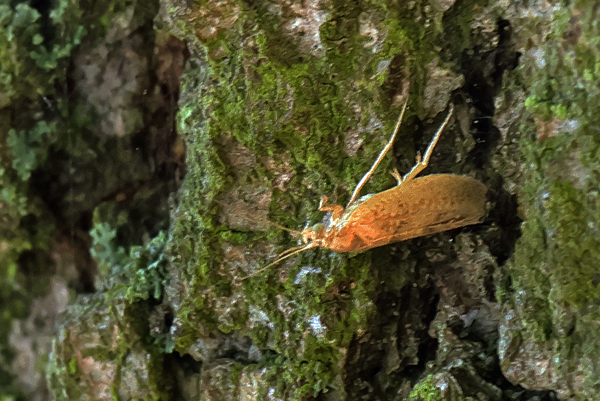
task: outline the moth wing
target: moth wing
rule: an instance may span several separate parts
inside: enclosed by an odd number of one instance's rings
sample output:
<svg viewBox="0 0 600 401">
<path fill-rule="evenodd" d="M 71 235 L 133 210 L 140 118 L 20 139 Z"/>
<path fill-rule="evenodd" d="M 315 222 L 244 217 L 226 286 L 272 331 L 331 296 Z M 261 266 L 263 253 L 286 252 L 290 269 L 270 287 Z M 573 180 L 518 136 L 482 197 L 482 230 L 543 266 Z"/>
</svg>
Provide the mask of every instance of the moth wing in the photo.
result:
<svg viewBox="0 0 600 401">
<path fill-rule="evenodd" d="M 417 178 L 404 185 L 376 194 L 365 200 L 350 217 L 347 224 L 354 236 L 355 251 L 363 250 L 422 236 L 479 223 L 486 213 L 486 196 L 487 188 L 480 182 L 471 178 L 447 174 L 440 174 Z"/>
</svg>

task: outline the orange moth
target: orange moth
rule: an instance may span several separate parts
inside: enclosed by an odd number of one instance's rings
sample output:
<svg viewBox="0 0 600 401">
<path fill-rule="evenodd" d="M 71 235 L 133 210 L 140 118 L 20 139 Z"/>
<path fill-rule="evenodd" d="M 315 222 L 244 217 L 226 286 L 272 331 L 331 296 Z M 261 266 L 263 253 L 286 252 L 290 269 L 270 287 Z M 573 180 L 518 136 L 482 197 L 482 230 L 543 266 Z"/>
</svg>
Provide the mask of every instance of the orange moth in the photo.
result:
<svg viewBox="0 0 600 401">
<path fill-rule="evenodd" d="M 450 174 L 434 174 L 417 178 L 416 175 L 426 168 L 434 148 L 454 112 L 451 106 L 449 113 L 429 144 L 423 157 L 418 153 L 416 163 L 408 173 L 401 177 L 396 169 L 392 174 L 397 181 L 397 186 L 382 192 L 358 197 L 360 191 L 392 146 L 403 119 L 407 105 L 407 101 L 403 107 L 391 137 L 368 172 L 360 180 L 345 208 L 339 205 L 327 205 L 328 197 L 322 196 L 318 211 L 331 212 L 330 217 L 325 224 L 319 223 L 300 231 L 279 227 L 302 236 L 303 244 L 289 249 L 278 255 L 274 262 L 258 270 L 246 278 L 253 276 L 291 256 L 315 247 L 322 247 L 337 252 L 352 252 L 361 251 L 425 235 L 432 234 L 468 225 L 479 223 L 486 214 L 486 196 L 487 188 L 480 182 L 472 178 Z"/>
</svg>

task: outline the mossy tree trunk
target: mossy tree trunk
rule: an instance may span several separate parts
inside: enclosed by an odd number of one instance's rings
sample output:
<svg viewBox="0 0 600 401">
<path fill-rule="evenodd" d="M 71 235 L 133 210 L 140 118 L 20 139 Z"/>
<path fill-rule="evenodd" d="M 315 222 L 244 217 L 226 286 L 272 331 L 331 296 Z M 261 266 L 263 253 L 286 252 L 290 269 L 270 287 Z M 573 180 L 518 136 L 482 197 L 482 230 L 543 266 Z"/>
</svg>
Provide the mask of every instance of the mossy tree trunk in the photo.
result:
<svg viewBox="0 0 600 401">
<path fill-rule="evenodd" d="M 49 351 L 50 343 L 27 333 L 40 311 L 65 309 L 68 297 L 59 297 L 70 287 L 82 294 L 73 301 L 54 339 L 46 371 L 54 399 L 359 400 L 494 400 L 559 399 L 598 399 L 600 332 L 598 325 L 599 205 L 598 69 L 596 8 L 592 1 L 566 4 L 429 1 L 363 1 L 248 2 L 220 1 L 108 4 L 93 13 L 79 13 L 79 3 L 58 2 L 49 10 L 3 6 L 10 16 L 2 37 L 21 32 L 17 57 L 3 57 L 2 73 L 11 78 L 0 96 L 2 208 L 2 253 L 3 319 L 10 323 L 0 333 L 6 345 L 4 376 L 26 375 L 15 361 L 30 337 L 40 344 L 38 355 Z M 354 254 L 338 254 L 326 249 L 310 249 L 262 271 L 277 254 L 298 244 L 299 239 L 269 222 L 299 231 L 328 217 L 317 209 L 322 195 L 343 206 L 388 139 L 403 104 L 408 101 L 408 111 L 393 148 L 364 188 L 364 195 L 395 186 L 392 169 L 408 172 L 454 104 L 454 114 L 424 174 L 449 173 L 477 178 L 489 188 L 489 214 L 483 223 Z M 44 400 L 44 385 L 39 378 L 5 386 L 7 394 L 27 393 Z M 27 283 L 53 282 L 53 288 L 22 297 Z M 38 63 L 22 75 L 14 61 L 29 57 Z"/>
</svg>

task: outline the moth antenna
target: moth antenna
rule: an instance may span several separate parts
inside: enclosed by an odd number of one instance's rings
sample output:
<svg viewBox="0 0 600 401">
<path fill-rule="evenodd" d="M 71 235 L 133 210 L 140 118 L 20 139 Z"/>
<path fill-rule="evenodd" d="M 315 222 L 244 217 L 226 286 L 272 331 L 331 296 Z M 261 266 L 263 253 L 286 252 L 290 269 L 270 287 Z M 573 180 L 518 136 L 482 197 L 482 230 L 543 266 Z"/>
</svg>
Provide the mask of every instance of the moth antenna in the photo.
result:
<svg viewBox="0 0 600 401">
<path fill-rule="evenodd" d="M 380 153 L 378 157 L 369 170 L 362 178 L 357 185 L 346 207 L 347 208 L 351 206 L 358 196 L 360 191 L 367 181 L 372 175 L 389 150 L 392 148 L 396 136 L 402 123 L 407 106 L 408 102 L 408 96 L 401 112 L 394 129 L 393 133 L 388 142 L 385 146 Z"/>
<path fill-rule="evenodd" d="M 270 221 L 267 221 L 267 223 L 273 226 L 283 230 L 297 235 L 301 235 L 302 232 L 298 230 L 291 229 L 278 224 Z"/>
<path fill-rule="evenodd" d="M 245 218 L 255 223 L 262 224 L 260 223 L 265 223 L 273 226 L 296 235 L 301 235 L 302 232 L 298 230 L 291 229 L 270 221 L 265 219 L 257 218 L 254 217 L 246 214 Z M 225 205 L 221 202 L 217 202 L 221 205 L 223 206 Z"/>
<path fill-rule="evenodd" d="M 290 248 L 279 254 L 275 259 L 277 261 L 282 258 L 286 255 L 290 253 L 305 247 L 308 244 L 303 244 L 298 246 Z M 276 263 L 275 261 L 274 263 Z"/>
<path fill-rule="evenodd" d="M 241 279 L 241 281 L 245 280 L 258 274 L 277 264 L 286 259 L 292 256 L 317 246 L 315 243 L 311 243 L 302 245 L 288 249 L 278 256 L 275 261 L 271 263 L 249 275 Z"/>
</svg>

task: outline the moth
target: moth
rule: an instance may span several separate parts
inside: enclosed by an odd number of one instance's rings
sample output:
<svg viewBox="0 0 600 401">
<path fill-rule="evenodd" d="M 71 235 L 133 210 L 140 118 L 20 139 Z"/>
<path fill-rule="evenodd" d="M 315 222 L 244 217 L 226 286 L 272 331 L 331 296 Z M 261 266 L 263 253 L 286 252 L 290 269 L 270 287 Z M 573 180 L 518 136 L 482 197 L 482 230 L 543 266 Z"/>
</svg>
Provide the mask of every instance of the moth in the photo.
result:
<svg viewBox="0 0 600 401">
<path fill-rule="evenodd" d="M 302 245 L 288 249 L 276 257 L 275 261 L 244 278 L 251 277 L 292 256 L 312 248 L 321 247 L 337 252 L 353 252 L 366 250 L 388 244 L 469 225 L 479 223 L 486 214 L 486 186 L 477 180 L 468 177 L 451 174 L 434 174 L 417 178 L 416 176 L 427 167 L 432 153 L 453 113 L 453 106 L 430 142 L 423 157 L 418 153 L 416 163 L 408 173 L 402 177 L 395 168 L 392 173 L 397 182 L 396 186 L 380 193 L 370 194 L 358 198 L 359 193 L 392 146 L 403 119 L 407 106 L 408 100 L 403 107 L 391 137 L 370 169 L 359 182 L 345 208 L 340 205 L 327 205 L 328 197 L 322 196 L 318 210 L 322 212 L 332 212 L 326 223 L 319 223 L 300 231 L 292 230 L 276 225 L 281 228 L 301 236 L 303 241 Z"/>
</svg>

